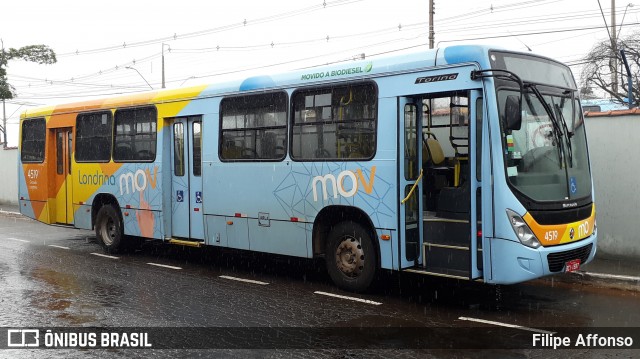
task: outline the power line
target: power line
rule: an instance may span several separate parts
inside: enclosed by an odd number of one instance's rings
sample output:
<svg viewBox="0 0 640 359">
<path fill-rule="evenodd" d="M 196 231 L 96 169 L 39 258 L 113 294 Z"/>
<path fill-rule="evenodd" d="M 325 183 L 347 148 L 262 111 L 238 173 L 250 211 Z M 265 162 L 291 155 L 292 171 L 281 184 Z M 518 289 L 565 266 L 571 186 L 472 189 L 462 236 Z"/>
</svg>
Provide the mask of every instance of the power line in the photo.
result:
<svg viewBox="0 0 640 359">
<path fill-rule="evenodd" d="M 353 34 L 322 38 L 316 38 L 302 41 L 277 43 L 278 46 L 284 45 L 284 46 L 308 44 L 333 40 L 347 39 L 381 34 L 398 31 L 397 27 L 388 27 L 382 29 Z M 70 80 L 48 80 L 49 82 L 54 81 L 60 82 L 63 81 L 69 82 L 101 76 L 114 72 L 122 68 L 149 61 L 159 57 L 161 53 L 155 53 L 139 60 L 134 60 L 114 66 L 110 68 L 83 75 L 77 76 Z M 189 53 L 208 52 L 230 50 L 254 50 L 258 48 L 273 48 L 275 43 L 269 44 L 255 44 L 229 47 L 219 46 L 212 48 L 180 49 L 174 49 L 174 53 Z M 403 30 L 415 28 L 419 29 L 427 23 L 414 23 L 416 24 L 398 25 Z M 466 27 L 465 31 L 475 28 L 487 28 L 481 25 L 472 28 Z M 471 39 L 499 38 L 492 36 L 490 37 L 475 37 Z M 554 21 L 559 18 L 551 18 L 545 22 Z M 500 27 L 502 23 L 496 23 L 494 27 Z M 444 30 L 441 33 L 447 34 L 449 31 Z M 504 26 L 511 24 L 511 22 L 506 22 Z M 447 40 L 446 42 L 455 41 L 453 40 Z M 42 81 L 43 79 L 33 79 Z M 535 35 L 540 33 L 531 33 Z M 504 37 L 510 37 L 505 35 Z M 20 77 L 18 75 L 13 76 Z"/>
<path fill-rule="evenodd" d="M 30 78 L 36 81 L 42 81 L 46 83 L 33 84 L 30 88 L 50 86 L 64 86 L 94 88 L 99 91 L 102 89 L 111 93 L 114 89 L 127 90 L 139 89 L 142 87 L 131 84 L 115 84 L 93 83 L 85 81 L 88 79 L 108 76 L 114 79 L 132 78 L 128 75 L 124 75 L 118 71 L 129 65 L 150 61 L 160 56 L 160 53 L 155 53 L 140 60 L 134 60 L 103 70 L 75 77 L 69 80 L 53 80 Z M 408 25 L 399 25 L 399 28 L 391 27 L 361 33 L 328 37 L 328 39 L 320 38 L 313 38 L 309 40 L 276 43 L 272 41 L 273 46 L 258 44 L 239 46 L 222 47 L 216 50 L 240 51 L 244 49 L 254 50 L 258 47 L 273 48 L 287 46 L 293 47 L 316 43 L 320 41 L 332 42 L 337 40 L 359 38 L 388 34 L 393 32 L 404 33 L 424 29 L 420 28 L 427 23 L 422 22 Z M 598 27 L 566 28 L 565 29 L 533 32 L 522 32 L 518 34 L 513 34 L 497 36 L 479 36 L 463 39 L 440 41 L 444 42 L 489 39 L 568 32 L 602 28 Z M 196 76 L 192 76 L 189 78 L 203 78 L 235 73 L 251 70 L 262 69 L 304 61 L 313 60 L 315 56 L 296 60 L 281 62 L 263 66 L 256 66 L 243 69 L 234 69 Z M 518 5 L 524 8 L 547 2 L 550 0 L 532 0 L 501 7 L 493 10 L 505 11 Z M 557 21 L 570 18 L 571 13 L 566 16 L 544 17 L 536 17 L 524 18 L 539 23 Z M 494 28 L 509 26 L 515 24 L 514 20 L 499 22 L 492 22 Z M 384 42 L 376 41 L 376 43 L 367 45 L 359 48 L 370 48 L 386 43 L 391 43 L 401 41 L 396 38 Z M 471 29 L 481 28 L 486 29 L 485 23 L 477 23 L 472 27 L 463 28 L 467 33 Z M 183 49 L 184 52 L 193 51 L 212 52 L 214 48 L 201 48 L 197 49 Z M 581 11 L 576 13 L 581 18 L 594 17 L 588 12 Z M 446 34 L 455 34 L 460 27 L 440 32 Z M 61 94 L 70 97 L 78 96 L 79 92 L 75 91 Z M 349 1 L 344 0 L 332 2 L 344 4 L 353 2 L 353 0 Z M 184 77 L 171 82 L 184 82 Z M 385 51 L 389 53 L 403 50 L 393 50 Z M 346 52 L 343 50 L 332 54 L 340 54 Z M 23 79 L 28 81 L 28 77 L 23 75 Z M 522 18 L 516 23 L 523 23 Z M 180 54 L 180 49 L 173 51 Z M 467 14 L 480 13 L 476 11 Z M 105 95 L 101 93 L 95 96 Z M 421 44 L 414 47 L 422 46 Z M 85 80 L 81 82 L 77 80 Z M 32 94 L 38 96 L 42 95 Z"/>
<path fill-rule="evenodd" d="M 326 0 L 321 4 L 308 7 L 250 20 L 245 19 L 242 21 L 208 29 L 182 34 L 176 34 L 169 36 L 153 39 L 127 43 L 126 41 L 119 45 L 115 45 L 99 48 L 58 54 L 58 57 L 64 57 L 88 54 L 92 54 L 150 45 L 173 41 L 180 39 L 184 39 L 202 36 L 231 30 L 244 27 L 276 21 L 310 12 L 322 10 L 327 8 L 341 6 L 363 1 L 364 0 L 338 0 L 327 2 Z"/>
<path fill-rule="evenodd" d="M 470 41 L 490 39 L 504 38 L 508 37 L 519 36 L 541 35 L 545 34 L 562 33 L 566 32 L 583 31 L 597 29 L 599 29 L 603 26 L 589 26 L 591 27 L 573 28 L 568 28 L 557 30 L 540 31 L 536 32 L 523 33 L 519 33 L 504 35 L 499 35 L 479 37 L 462 39 L 448 40 L 440 41 L 443 42 L 451 42 Z M 628 25 L 640 25 L 640 23 L 634 23 Z"/>
</svg>

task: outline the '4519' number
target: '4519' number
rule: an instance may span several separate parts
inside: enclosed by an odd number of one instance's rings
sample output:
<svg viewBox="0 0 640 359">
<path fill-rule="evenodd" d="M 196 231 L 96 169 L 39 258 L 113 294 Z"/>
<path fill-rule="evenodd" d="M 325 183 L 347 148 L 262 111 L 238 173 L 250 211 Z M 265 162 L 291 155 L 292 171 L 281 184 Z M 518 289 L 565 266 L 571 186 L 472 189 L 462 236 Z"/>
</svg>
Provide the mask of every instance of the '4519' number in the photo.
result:
<svg viewBox="0 0 640 359">
<path fill-rule="evenodd" d="M 549 242 L 554 241 L 558 239 L 558 231 L 556 230 L 553 230 L 545 232 L 545 240 Z"/>
</svg>

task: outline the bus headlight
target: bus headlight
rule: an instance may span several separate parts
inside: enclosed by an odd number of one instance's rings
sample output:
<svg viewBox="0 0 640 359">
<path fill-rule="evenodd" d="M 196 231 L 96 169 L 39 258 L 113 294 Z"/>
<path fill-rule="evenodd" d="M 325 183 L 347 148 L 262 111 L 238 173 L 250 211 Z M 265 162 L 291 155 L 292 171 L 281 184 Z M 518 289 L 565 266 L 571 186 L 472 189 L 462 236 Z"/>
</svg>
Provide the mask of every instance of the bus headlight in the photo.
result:
<svg viewBox="0 0 640 359">
<path fill-rule="evenodd" d="M 509 221 L 514 231 L 520 242 L 524 245 L 535 249 L 541 246 L 540 242 L 535 235 L 528 226 L 521 216 L 509 209 L 506 209 L 507 216 L 509 217 Z"/>
</svg>

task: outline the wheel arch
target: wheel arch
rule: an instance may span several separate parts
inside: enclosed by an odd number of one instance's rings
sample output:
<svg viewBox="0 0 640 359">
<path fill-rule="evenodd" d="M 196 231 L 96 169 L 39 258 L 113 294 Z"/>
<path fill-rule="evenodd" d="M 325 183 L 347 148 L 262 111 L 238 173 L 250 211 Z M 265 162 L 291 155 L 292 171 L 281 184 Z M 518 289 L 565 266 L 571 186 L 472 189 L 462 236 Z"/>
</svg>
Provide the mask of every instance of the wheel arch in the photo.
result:
<svg viewBox="0 0 640 359">
<path fill-rule="evenodd" d="M 101 207 L 105 205 L 113 205 L 119 215 L 121 220 L 123 219 L 119 204 L 116 198 L 112 194 L 106 193 L 101 193 L 96 195 L 94 199 L 92 204 L 91 217 L 92 228 L 95 228 L 95 226 L 97 215 Z"/>
<path fill-rule="evenodd" d="M 323 208 L 318 214 L 314 221 L 312 234 L 313 252 L 314 257 L 319 257 L 325 255 L 325 251 L 327 238 L 333 226 L 340 222 L 351 221 L 360 224 L 369 234 L 374 245 L 376 253 L 377 261 L 376 265 L 380 269 L 380 246 L 375 228 L 371 219 L 362 209 L 352 206 L 336 205 L 332 205 Z"/>
</svg>

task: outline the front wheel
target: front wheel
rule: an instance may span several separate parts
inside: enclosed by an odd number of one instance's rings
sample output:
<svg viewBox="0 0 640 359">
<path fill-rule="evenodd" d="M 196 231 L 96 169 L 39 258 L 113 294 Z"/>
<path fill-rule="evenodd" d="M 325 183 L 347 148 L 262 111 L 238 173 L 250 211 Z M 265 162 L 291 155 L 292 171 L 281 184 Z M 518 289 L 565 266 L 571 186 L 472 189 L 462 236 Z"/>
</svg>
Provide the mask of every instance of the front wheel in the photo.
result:
<svg viewBox="0 0 640 359">
<path fill-rule="evenodd" d="M 326 263 L 328 272 L 335 284 L 339 287 L 349 291 L 357 292 L 361 292 L 367 289 L 373 280 L 377 267 L 377 260 L 376 251 L 370 235 L 360 224 L 349 221 L 338 223 L 331 231 L 328 238 L 326 250 Z"/>
<path fill-rule="evenodd" d="M 119 213 L 113 205 L 105 205 L 100 208 L 97 215 L 95 225 L 96 237 L 107 253 L 119 253 L 123 248 L 123 240 L 124 234 L 122 221 Z"/>
</svg>

